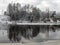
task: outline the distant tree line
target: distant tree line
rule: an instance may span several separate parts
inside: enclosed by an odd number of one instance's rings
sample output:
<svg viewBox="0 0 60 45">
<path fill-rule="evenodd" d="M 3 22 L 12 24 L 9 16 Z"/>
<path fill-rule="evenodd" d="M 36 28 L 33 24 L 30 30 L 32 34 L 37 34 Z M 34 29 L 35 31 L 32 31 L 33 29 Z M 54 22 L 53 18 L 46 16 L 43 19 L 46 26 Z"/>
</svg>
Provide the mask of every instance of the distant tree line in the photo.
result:
<svg viewBox="0 0 60 45">
<path fill-rule="evenodd" d="M 26 4 L 28 5 L 21 6 L 21 4 L 17 3 L 11 4 L 10 2 L 7 8 L 7 11 L 4 12 L 5 15 L 10 16 L 10 20 L 16 21 L 20 20 L 31 21 L 29 22 L 38 21 L 40 20 L 40 10 L 32 5 Z"/>
<path fill-rule="evenodd" d="M 34 5 L 27 4 L 23 6 L 21 4 L 17 3 L 12 3 L 14 4 L 9 3 L 7 9 L 8 10 L 4 12 L 4 15 L 6 15 L 10 17 L 10 20 L 15 21 L 19 21 L 19 20 L 31 22 L 37 22 L 42 21 L 47 22 L 45 21 L 50 21 L 50 19 L 48 18 L 50 18 L 55 21 L 56 19 L 53 17 L 56 15 L 56 11 L 54 11 L 50 13 L 49 9 L 47 13 L 46 11 L 44 12 L 39 9 L 39 8 L 32 6 Z M 51 13 L 52 13 L 52 14 L 51 15 Z"/>
</svg>

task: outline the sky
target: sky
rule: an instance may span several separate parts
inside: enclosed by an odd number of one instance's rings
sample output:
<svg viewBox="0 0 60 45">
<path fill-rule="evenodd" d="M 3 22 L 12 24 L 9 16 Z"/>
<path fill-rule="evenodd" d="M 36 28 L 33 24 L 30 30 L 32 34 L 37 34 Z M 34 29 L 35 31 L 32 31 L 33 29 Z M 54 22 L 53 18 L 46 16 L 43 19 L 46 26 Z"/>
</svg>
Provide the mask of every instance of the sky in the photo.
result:
<svg viewBox="0 0 60 45">
<path fill-rule="evenodd" d="M 59 12 L 60 12 L 60 0 L 0 0 L 0 14 L 4 14 L 2 13 L 6 10 L 9 3 L 15 3 L 13 2 L 17 3 L 18 2 L 23 5 L 26 4 L 30 4 L 35 6 L 41 10 L 44 11 L 45 11 L 48 7 L 50 11 L 51 10 L 54 11 L 52 10 Z"/>
</svg>

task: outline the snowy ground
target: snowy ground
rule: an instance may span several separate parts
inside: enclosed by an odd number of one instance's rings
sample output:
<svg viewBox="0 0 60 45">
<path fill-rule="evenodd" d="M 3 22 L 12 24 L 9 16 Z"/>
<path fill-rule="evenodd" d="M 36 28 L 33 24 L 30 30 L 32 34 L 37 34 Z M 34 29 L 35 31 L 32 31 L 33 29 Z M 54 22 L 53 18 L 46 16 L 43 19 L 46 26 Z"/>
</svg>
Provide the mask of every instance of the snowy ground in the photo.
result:
<svg viewBox="0 0 60 45">
<path fill-rule="evenodd" d="M 23 43 L 0 43 L 0 45 L 60 45 L 60 41 L 56 41 L 58 40 L 54 41 L 50 41 L 38 43 L 37 42 L 27 43 L 21 44 Z"/>
</svg>

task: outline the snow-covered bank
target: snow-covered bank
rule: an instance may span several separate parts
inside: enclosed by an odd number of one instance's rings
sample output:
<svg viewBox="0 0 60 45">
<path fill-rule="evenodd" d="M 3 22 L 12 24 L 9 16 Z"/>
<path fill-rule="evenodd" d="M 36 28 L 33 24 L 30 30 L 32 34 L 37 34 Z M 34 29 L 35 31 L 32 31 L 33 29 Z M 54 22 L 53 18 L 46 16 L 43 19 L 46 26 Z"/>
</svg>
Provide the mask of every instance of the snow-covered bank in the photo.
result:
<svg viewBox="0 0 60 45">
<path fill-rule="evenodd" d="M 26 43 L 1 43 L 0 45 L 60 45 L 60 41 L 56 41 L 58 40 L 54 41 L 50 41 L 42 42 L 38 43 L 38 42 Z"/>
</svg>

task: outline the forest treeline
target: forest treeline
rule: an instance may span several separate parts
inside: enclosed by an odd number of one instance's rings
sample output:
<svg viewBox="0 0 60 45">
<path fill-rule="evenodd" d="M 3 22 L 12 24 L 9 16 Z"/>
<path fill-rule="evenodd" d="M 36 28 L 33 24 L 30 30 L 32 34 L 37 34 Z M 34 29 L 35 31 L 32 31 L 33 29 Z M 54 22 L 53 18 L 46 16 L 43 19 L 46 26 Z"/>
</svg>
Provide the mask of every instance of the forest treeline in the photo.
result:
<svg viewBox="0 0 60 45">
<path fill-rule="evenodd" d="M 10 20 L 15 21 L 23 21 L 34 22 L 38 22 L 43 20 L 43 21 L 47 18 L 48 20 L 50 16 L 50 18 L 54 17 L 54 16 L 56 13 L 56 11 L 53 11 L 51 14 L 48 9 L 46 12 L 43 12 L 38 8 L 32 5 L 28 4 L 27 4 L 23 6 L 19 3 L 12 3 L 14 4 L 9 3 L 7 9 L 8 10 L 4 12 L 4 15 L 6 15 L 10 17 Z M 48 12 L 47 13 L 47 11 L 48 11 Z"/>
</svg>

